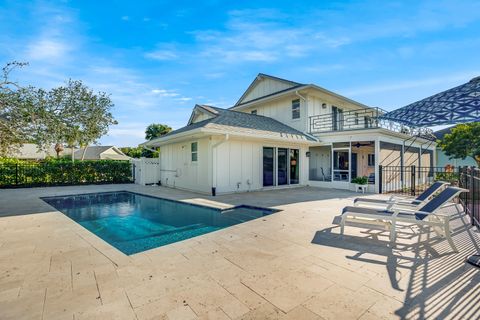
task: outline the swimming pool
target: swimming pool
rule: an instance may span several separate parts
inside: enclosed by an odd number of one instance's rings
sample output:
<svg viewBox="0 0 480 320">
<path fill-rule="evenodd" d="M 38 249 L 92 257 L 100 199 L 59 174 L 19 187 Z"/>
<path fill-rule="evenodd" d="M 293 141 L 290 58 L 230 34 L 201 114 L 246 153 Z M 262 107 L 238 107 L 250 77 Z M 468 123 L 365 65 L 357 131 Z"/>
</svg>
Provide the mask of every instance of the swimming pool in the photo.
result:
<svg viewBox="0 0 480 320">
<path fill-rule="evenodd" d="M 238 206 L 227 210 L 223 210 L 150 196 L 125 191 L 116 192 L 97 193 L 41 198 L 46 202 L 104 240 L 124 253 L 128 255 L 180 241 L 211 232 L 274 213 L 276 210 L 246 206 Z"/>
</svg>

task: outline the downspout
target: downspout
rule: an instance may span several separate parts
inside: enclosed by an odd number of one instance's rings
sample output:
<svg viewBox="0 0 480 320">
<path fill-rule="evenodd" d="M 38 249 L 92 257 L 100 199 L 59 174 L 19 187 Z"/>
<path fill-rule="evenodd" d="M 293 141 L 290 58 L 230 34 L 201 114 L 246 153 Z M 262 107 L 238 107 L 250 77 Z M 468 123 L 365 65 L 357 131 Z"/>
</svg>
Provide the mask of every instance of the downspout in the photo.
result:
<svg viewBox="0 0 480 320">
<path fill-rule="evenodd" d="M 212 196 L 216 196 L 217 178 L 217 168 L 216 170 L 217 165 L 216 148 L 220 145 L 224 143 L 229 140 L 229 134 L 225 134 L 224 139 L 216 143 L 212 146 Z"/>
</svg>

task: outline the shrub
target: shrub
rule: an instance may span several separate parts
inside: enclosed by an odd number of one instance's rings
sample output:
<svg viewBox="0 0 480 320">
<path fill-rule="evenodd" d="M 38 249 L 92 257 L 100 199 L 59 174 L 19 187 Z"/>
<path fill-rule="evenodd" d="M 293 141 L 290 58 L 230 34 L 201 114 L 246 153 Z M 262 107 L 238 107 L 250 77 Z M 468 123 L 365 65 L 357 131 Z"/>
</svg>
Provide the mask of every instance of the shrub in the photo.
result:
<svg viewBox="0 0 480 320">
<path fill-rule="evenodd" d="M 99 184 L 110 183 L 127 183 L 132 182 L 132 176 L 131 163 L 128 161 L 100 160 L 96 161 L 90 160 L 72 162 L 61 159 L 38 161 L 0 161 L 0 187 L 16 187 L 14 186 L 24 187 L 62 185 Z"/>
<path fill-rule="evenodd" d="M 365 185 L 368 184 L 368 177 L 366 176 L 362 176 L 364 177 L 357 177 L 352 179 L 351 182 L 352 183 L 361 185 Z"/>
</svg>

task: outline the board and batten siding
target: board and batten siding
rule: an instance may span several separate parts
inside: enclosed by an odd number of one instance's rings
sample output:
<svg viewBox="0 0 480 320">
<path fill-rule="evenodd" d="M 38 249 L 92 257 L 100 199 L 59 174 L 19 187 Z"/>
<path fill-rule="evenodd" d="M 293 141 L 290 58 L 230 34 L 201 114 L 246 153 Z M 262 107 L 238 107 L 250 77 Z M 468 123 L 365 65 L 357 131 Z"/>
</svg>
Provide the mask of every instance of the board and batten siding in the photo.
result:
<svg viewBox="0 0 480 320">
<path fill-rule="evenodd" d="M 299 149 L 300 157 L 300 166 L 299 170 L 300 185 L 305 185 L 308 180 L 308 159 L 305 155 L 309 148 L 291 144 L 274 143 L 258 140 L 244 140 L 232 138 L 225 141 L 225 137 L 216 136 L 189 141 L 161 146 L 160 159 L 161 181 L 164 186 L 172 187 L 204 193 L 211 194 L 211 188 L 215 186 L 217 194 L 259 190 L 263 188 L 263 147 L 269 147 Z M 193 141 L 198 141 L 198 159 L 196 163 L 191 161 L 190 145 Z"/>
<path fill-rule="evenodd" d="M 292 95 L 287 97 L 273 101 L 261 104 L 254 107 L 250 107 L 241 111 L 249 113 L 254 110 L 257 110 L 257 115 L 260 115 L 272 118 L 302 132 L 306 132 L 306 127 L 305 125 L 307 117 L 305 107 L 305 103 L 302 99 L 295 95 Z M 292 119 L 292 101 L 297 100 L 298 98 L 300 101 L 300 118 L 296 119 Z"/>
<path fill-rule="evenodd" d="M 255 99 L 261 97 L 277 92 L 290 88 L 294 86 L 293 84 L 268 78 L 265 78 L 260 81 L 252 88 L 250 92 L 248 92 L 241 102 L 247 102 Z"/>
<path fill-rule="evenodd" d="M 295 149 L 299 149 L 300 157 L 300 166 L 299 171 L 300 185 L 305 185 L 308 178 L 308 159 L 306 155 L 308 148 L 292 144 L 282 144 L 257 141 L 230 139 L 218 145 L 215 149 L 213 155 L 214 170 L 216 170 L 216 176 L 214 173 L 214 184 L 217 189 L 217 193 L 243 192 L 248 191 L 258 190 L 263 188 L 263 147 L 288 148 Z"/>
<path fill-rule="evenodd" d="M 207 193 L 211 192 L 211 174 L 209 174 L 209 163 L 211 156 L 209 153 L 209 146 L 210 142 L 208 138 L 204 138 L 196 140 L 191 140 L 179 143 L 165 145 L 161 147 L 160 158 L 161 183 L 166 186 Z M 198 142 L 198 160 L 194 163 L 191 158 L 191 142 Z"/>
</svg>

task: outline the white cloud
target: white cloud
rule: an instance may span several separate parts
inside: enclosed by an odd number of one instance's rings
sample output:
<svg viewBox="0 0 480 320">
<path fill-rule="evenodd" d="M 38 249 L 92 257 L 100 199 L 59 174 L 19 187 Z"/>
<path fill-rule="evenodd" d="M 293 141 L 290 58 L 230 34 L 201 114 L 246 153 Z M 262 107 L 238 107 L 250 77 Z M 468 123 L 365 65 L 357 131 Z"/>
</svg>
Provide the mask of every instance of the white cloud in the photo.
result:
<svg viewBox="0 0 480 320">
<path fill-rule="evenodd" d="M 151 92 L 152 93 L 159 96 L 164 97 L 176 97 L 181 95 L 175 92 L 170 90 L 160 89 L 152 89 Z"/>
<path fill-rule="evenodd" d="M 168 50 L 160 49 L 155 51 L 147 52 L 144 56 L 150 59 L 163 61 L 161 60 L 173 60 L 178 58 L 178 54 L 174 51 L 172 50 Z"/>
<path fill-rule="evenodd" d="M 71 47 L 66 43 L 58 39 L 49 38 L 48 36 L 41 36 L 40 38 L 35 40 L 28 45 L 26 55 L 28 60 L 31 61 L 41 60 L 56 61 L 63 60 L 71 50 Z"/>
</svg>

